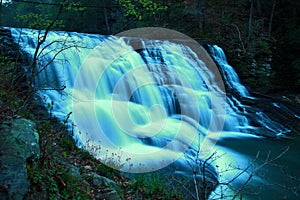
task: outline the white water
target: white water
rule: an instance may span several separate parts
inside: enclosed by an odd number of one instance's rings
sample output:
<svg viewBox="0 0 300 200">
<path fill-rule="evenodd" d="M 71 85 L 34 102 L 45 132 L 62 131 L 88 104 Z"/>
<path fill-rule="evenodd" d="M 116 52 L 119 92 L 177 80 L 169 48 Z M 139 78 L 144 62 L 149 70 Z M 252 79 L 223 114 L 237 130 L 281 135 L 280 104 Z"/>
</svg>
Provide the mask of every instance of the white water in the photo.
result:
<svg viewBox="0 0 300 200">
<path fill-rule="evenodd" d="M 214 162 L 219 172 L 226 169 L 231 163 L 239 163 L 241 168 L 246 167 L 253 157 L 236 150 L 236 145 L 226 146 L 223 141 L 240 140 L 242 145 L 246 141 L 258 141 L 259 137 L 242 133 L 243 128 L 251 129 L 247 119 L 239 113 L 243 105 L 236 99 L 226 102 L 223 90 L 216 84 L 207 84 L 214 82 L 214 75 L 204 63 L 189 47 L 165 41 L 153 41 L 138 39 L 144 48 L 138 52 L 128 44 L 134 38 L 102 37 L 104 36 L 59 32 L 50 32 L 45 45 L 58 41 L 43 50 L 37 66 L 42 67 L 57 54 L 56 58 L 37 78 L 35 86 L 41 89 L 40 94 L 47 102 L 54 101 L 53 114 L 63 120 L 71 111 L 70 124 L 73 124 L 74 136 L 80 146 L 88 150 L 104 162 L 111 163 L 121 170 L 131 172 L 145 172 L 161 169 L 170 165 L 179 173 L 191 174 L 191 163 L 195 164 L 196 157 L 203 159 L 207 158 L 212 152 L 217 151 L 218 155 L 226 154 Z M 22 49 L 33 55 L 36 45 L 37 32 L 24 28 L 20 38 Z M 238 78 L 233 69 L 225 66 L 225 70 L 230 70 L 229 76 L 225 80 L 243 96 L 248 96 L 248 91 L 239 83 Z M 242 170 L 237 169 L 223 174 L 219 178 L 220 182 L 229 180 Z M 248 177 L 250 173 L 244 173 L 230 185 L 237 189 Z M 20 29 L 10 29 L 17 42 L 20 35 Z M 65 91 L 43 90 L 45 88 L 60 88 L 66 86 Z M 267 181 L 257 178 L 253 185 Z M 209 170 L 210 175 L 215 177 L 213 169 Z M 227 61 L 222 54 L 219 59 Z M 58 54 L 61 49 L 66 48 Z"/>
<path fill-rule="evenodd" d="M 221 67 L 220 69 L 224 72 L 221 73 L 225 75 L 223 77 L 229 86 L 230 89 L 233 90 L 237 91 L 239 95 L 240 95 L 243 97 L 248 97 L 250 96 L 249 93 L 245 87 L 240 82 L 239 78 L 237 74 L 234 70 L 228 63 L 224 52 L 221 48 L 216 45 L 211 45 L 210 48 L 211 54 Z"/>
</svg>

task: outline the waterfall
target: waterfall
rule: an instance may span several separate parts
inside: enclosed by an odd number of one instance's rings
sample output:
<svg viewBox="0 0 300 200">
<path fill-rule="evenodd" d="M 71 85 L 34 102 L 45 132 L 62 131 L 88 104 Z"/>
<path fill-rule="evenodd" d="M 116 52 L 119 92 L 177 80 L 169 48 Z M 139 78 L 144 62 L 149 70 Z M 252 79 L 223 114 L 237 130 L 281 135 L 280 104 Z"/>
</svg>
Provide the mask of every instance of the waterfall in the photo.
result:
<svg viewBox="0 0 300 200">
<path fill-rule="evenodd" d="M 253 124 L 259 124 L 260 127 L 263 127 L 264 131 L 269 132 L 273 135 L 285 137 L 285 134 L 290 132 L 289 128 L 285 127 L 284 123 L 282 123 L 281 119 L 273 120 L 270 118 L 274 113 L 270 116 L 263 112 L 264 108 L 260 104 L 259 102 L 266 101 L 259 98 L 252 97 L 247 89 L 241 84 L 238 76 L 233 67 L 228 64 L 224 51 L 219 46 L 215 45 L 206 44 L 208 50 L 213 58 L 218 64 L 226 85 L 229 92 L 234 94 L 227 95 L 227 100 L 228 104 L 232 110 L 236 113 L 238 113 L 242 116 L 238 117 L 241 125 L 240 130 L 243 129 L 244 132 L 251 132 L 256 134 L 261 135 L 262 129 L 262 128 L 257 128 L 250 125 L 246 117 L 241 117 L 244 116 L 249 116 L 252 118 Z M 256 108 L 255 117 L 252 113 L 253 107 L 244 104 L 240 102 L 239 97 L 245 99 L 249 99 L 257 103 Z M 274 109 L 279 104 L 266 102 L 266 105 L 270 106 L 269 110 Z M 264 136 L 269 136 L 271 134 L 265 133 Z"/>
<path fill-rule="evenodd" d="M 71 112 L 70 121 L 75 125 L 75 138 L 79 145 L 92 151 L 97 151 L 97 147 L 106 148 L 105 154 L 97 152 L 93 152 L 97 157 L 105 157 L 108 152 L 119 153 L 121 148 L 124 159 L 135 157 L 135 163 L 141 163 L 145 162 L 147 155 L 159 150 L 163 146 L 163 152 L 154 159 L 170 163 L 183 156 L 181 152 L 190 148 L 198 152 L 200 142 L 221 131 L 239 131 L 248 126 L 248 121 L 234 110 L 234 106 L 227 104 L 222 90 L 213 80 L 215 76 L 205 63 L 187 46 L 166 41 L 136 39 L 132 38 L 61 32 L 50 32 L 45 43 L 41 49 L 39 58 L 37 62 L 37 71 L 44 69 L 35 79 L 35 87 L 40 89 L 40 95 L 49 102 L 54 101 L 53 114 L 63 120 Z M 22 47 L 29 55 L 33 55 L 37 45 L 38 31 L 27 29 L 12 29 L 12 34 Z M 142 49 L 135 49 L 129 44 L 133 42 L 139 42 Z M 136 149 L 143 149 L 144 153 L 140 156 L 136 156 Z M 130 164 L 125 170 L 133 170 Z M 150 165 L 152 167 L 143 170 L 149 171 L 154 167 Z M 64 91 L 52 89 L 65 88 Z M 157 168 L 165 167 L 162 165 Z"/>
<path fill-rule="evenodd" d="M 125 163 L 122 170 L 132 172 L 149 171 L 163 168 L 176 160 L 181 165 L 187 165 L 182 163 L 187 162 L 185 152 L 192 152 L 195 156 L 201 147 L 200 142 L 205 140 L 207 135 L 220 132 L 224 128 L 228 131 L 237 131 L 238 121 L 234 112 L 226 108 L 222 90 L 215 84 L 207 84 L 213 82 L 214 75 L 189 47 L 166 41 L 155 41 L 122 37 L 92 35 L 61 32 L 50 32 L 39 53 L 40 55 L 37 61 L 37 71 L 42 71 L 35 79 L 35 87 L 40 89 L 39 94 L 48 102 L 54 101 L 53 114 L 63 120 L 72 112 L 69 119 L 70 124 L 74 124 L 74 136 L 79 146 L 87 149 L 97 157 L 101 159 L 107 158 L 107 154 L 122 154 L 122 160 L 117 162 Z M 37 45 L 38 31 L 27 29 L 10 29 L 16 41 L 20 41 L 20 45 L 29 55 L 33 55 Z M 141 44 L 142 49 L 134 49 L 130 44 L 134 39 Z M 129 158 L 132 162 L 126 162 Z"/>
<path fill-rule="evenodd" d="M 249 93 L 245 87 L 240 82 L 239 78 L 237 74 L 234 70 L 228 63 L 224 52 L 221 48 L 216 45 L 209 45 L 209 49 L 214 59 L 219 65 L 223 75 L 225 75 L 223 77 L 225 80 L 228 86 L 232 91 L 236 91 L 240 96 L 244 97 L 248 97 L 250 96 Z"/>
<path fill-rule="evenodd" d="M 72 33 L 55 31 L 48 34 L 47 39 L 40 50 L 37 62 L 37 76 L 33 85 L 39 90 L 38 94 L 46 103 L 54 101 L 53 115 L 63 120 L 68 117 L 70 127 L 74 132 L 74 137 L 78 146 L 87 150 L 97 158 L 111 166 L 126 172 L 138 173 L 159 170 L 175 170 L 175 173 L 192 177 L 194 167 L 203 164 L 203 161 L 211 155 L 218 140 L 222 141 L 232 137 L 244 137 L 257 138 L 256 136 L 243 133 L 258 130 L 248 118 L 255 115 L 259 124 L 274 132 L 284 129 L 280 124 L 276 124 L 258 109 L 252 111 L 234 95 L 227 97 L 224 88 L 217 82 L 216 73 L 207 63 L 208 57 L 200 56 L 189 46 L 174 42 L 163 40 L 153 40 L 138 38 Z M 240 82 L 237 75 L 231 66 L 227 63 L 225 55 L 220 47 L 213 45 L 210 50 L 213 57 L 221 67 L 222 72 L 225 83 L 231 90 L 236 92 L 246 99 L 255 100 Z M 10 28 L 14 38 L 31 59 L 36 49 L 39 32 L 35 30 Z M 219 177 L 215 168 L 208 164 L 206 174 L 209 180 L 214 183 L 218 182 Z M 233 160 L 232 156 L 227 156 L 226 160 L 218 159 L 218 166 L 225 165 L 226 161 Z M 135 49 L 131 43 L 138 43 L 141 48 Z"/>
</svg>

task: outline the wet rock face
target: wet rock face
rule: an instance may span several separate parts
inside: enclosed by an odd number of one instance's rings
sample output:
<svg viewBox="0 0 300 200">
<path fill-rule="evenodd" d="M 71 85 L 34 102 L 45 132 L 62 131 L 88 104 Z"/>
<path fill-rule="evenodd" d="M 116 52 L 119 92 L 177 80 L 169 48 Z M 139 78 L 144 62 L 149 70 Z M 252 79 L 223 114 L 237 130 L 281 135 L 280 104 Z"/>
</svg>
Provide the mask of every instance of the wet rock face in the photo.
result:
<svg viewBox="0 0 300 200">
<path fill-rule="evenodd" d="M 26 73 L 29 69 L 30 62 L 28 58 L 26 53 L 21 49 L 19 47 L 18 43 L 15 42 L 11 34 L 11 31 L 5 28 L 0 28 L 0 67 L 1 65 L 0 71 L 1 75 L 0 80 L 2 88 L 12 88 L 18 92 L 22 92 L 27 89 L 28 89 L 27 80 L 28 75 Z"/>
<path fill-rule="evenodd" d="M 0 55 L 4 55 L 10 59 L 12 60 L 10 61 L 15 61 L 16 59 L 17 58 L 21 56 L 19 54 L 20 52 L 18 45 L 15 43 L 13 38 L 12 38 L 10 30 L 8 30 L 4 28 L 0 28 Z"/>
<path fill-rule="evenodd" d="M 0 199 L 23 199 L 26 195 L 28 191 L 29 187 L 28 175 L 27 173 L 26 162 L 28 158 L 34 159 L 39 157 L 40 152 L 39 145 L 39 140 L 37 132 L 34 128 L 35 124 L 31 121 L 23 118 L 16 119 L 11 119 L 8 121 L 3 122 L 0 126 L 1 135 L 0 144 Z"/>
</svg>

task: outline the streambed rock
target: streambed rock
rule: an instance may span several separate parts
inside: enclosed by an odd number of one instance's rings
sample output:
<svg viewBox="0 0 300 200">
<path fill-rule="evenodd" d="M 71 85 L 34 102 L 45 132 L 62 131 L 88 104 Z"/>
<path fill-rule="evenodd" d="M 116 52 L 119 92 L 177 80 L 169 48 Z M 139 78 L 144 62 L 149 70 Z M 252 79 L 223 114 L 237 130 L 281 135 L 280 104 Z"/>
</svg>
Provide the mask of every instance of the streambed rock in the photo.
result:
<svg viewBox="0 0 300 200">
<path fill-rule="evenodd" d="M 31 121 L 23 118 L 19 118 L 15 119 L 11 118 L 1 123 L 0 128 L 1 133 L 0 148 L 0 199 L 23 199 L 28 192 L 29 184 L 26 163 L 27 159 L 32 158 L 30 159 L 38 158 L 40 153 L 39 144 L 39 137 L 37 132 L 35 129 L 35 124 Z"/>
<path fill-rule="evenodd" d="M 95 199 L 104 200 L 121 200 L 121 198 L 117 191 L 117 190 L 121 190 L 117 183 L 114 181 L 106 177 L 100 175 L 94 172 L 90 172 L 92 173 L 86 173 L 82 175 L 83 178 L 87 180 L 90 180 L 90 186 L 94 187 L 92 188 L 100 189 L 101 187 L 101 192 L 95 192 L 94 197 Z"/>
</svg>

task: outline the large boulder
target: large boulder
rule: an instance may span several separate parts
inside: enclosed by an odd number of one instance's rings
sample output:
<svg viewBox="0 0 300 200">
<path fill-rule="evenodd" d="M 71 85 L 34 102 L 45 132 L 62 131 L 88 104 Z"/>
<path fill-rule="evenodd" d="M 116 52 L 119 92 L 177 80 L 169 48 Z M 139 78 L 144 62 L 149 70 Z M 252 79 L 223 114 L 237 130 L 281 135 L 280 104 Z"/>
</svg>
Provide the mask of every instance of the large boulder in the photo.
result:
<svg viewBox="0 0 300 200">
<path fill-rule="evenodd" d="M 35 129 L 35 124 L 31 121 L 23 118 L 19 118 L 15 119 L 7 119 L 1 123 L 0 128 L 1 133 L 0 140 L 0 200 L 5 199 L 23 199 L 26 195 L 28 193 L 29 185 L 26 162 L 27 164 L 27 159 L 31 159 L 38 158 L 40 153 L 39 144 L 39 137 L 37 132 Z"/>
</svg>

